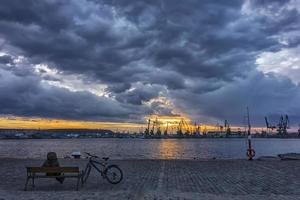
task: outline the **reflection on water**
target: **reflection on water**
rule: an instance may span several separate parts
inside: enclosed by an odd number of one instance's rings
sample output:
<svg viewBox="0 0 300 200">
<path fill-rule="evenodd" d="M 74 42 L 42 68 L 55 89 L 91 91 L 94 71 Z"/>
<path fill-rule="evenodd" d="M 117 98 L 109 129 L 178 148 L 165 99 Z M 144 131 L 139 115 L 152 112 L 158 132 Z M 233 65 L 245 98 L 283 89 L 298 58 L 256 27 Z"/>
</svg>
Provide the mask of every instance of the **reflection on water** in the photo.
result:
<svg viewBox="0 0 300 200">
<path fill-rule="evenodd" d="M 180 155 L 185 152 L 183 152 L 183 145 L 181 145 L 179 140 L 172 141 L 170 140 L 163 140 L 159 142 L 159 158 L 162 159 L 172 159 L 179 158 L 178 155 Z"/>
<path fill-rule="evenodd" d="M 246 158 L 246 150 L 247 146 L 246 139 L 160 139 L 76 139 L 51 139 L 35 140 L 30 139 L 26 140 L 0 140 L 0 157 L 36 158 L 44 158 L 48 151 L 54 151 L 58 153 L 59 157 L 64 157 L 65 155 L 69 155 L 74 151 L 91 152 L 101 156 L 108 156 L 114 159 L 210 159 L 212 158 L 223 159 Z M 280 153 L 295 152 L 300 152 L 300 139 L 253 139 L 253 145 L 256 151 L 256 156 L 269 155 L 276 155 Z"/>
</svg>

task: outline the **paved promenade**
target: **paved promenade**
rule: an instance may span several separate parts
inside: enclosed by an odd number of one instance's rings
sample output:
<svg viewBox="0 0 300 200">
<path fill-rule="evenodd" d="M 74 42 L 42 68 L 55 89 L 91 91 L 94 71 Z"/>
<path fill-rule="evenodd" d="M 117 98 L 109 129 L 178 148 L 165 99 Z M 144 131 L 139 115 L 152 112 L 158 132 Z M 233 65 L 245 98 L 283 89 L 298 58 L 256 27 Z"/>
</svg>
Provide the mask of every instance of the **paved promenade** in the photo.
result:
<svg viewBox="0 0 300 200">
<path fill-rule="evenodd" d="M 103 179 L 94 171 L 86 184 L 81 188 L 79 192 L 75 191 L 76 180 L 72 179 L 67 179 L 63 185 L 51 179 L 38 179 L 36 182 L 36 191 L 22 191 L 24 187 L 26 173 L 25 166 L 40 166 L 43 160 L 32 160 L 0 159 L 0 199 L 106 199 L 195 199 L 281 199 L 300 199 L 300 161 L 254 161 L 250 162 L 245 160 L 210 161 L 178 160 L 124 160 L 111 162 L 120 165 L 124 172 L 124 178 L 123 182 L 117 185 L 112 185 Z M 86 160 L 60 160 L 62 166 L 80 166 L 82 169 Z"/>
</svg>

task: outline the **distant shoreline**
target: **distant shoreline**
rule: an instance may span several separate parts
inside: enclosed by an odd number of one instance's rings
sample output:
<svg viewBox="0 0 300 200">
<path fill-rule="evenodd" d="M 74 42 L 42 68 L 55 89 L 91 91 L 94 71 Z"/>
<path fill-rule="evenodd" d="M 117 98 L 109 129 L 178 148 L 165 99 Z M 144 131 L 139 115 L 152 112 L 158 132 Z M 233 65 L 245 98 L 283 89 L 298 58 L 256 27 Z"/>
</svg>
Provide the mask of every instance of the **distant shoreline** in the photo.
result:
<svg viewBox="0 0 300 200">
<path fill-rule="evenodd" d="M 68 138 L 63 138 L 56 137 L 52 138 L 0 138 L 0 140 L 74 140 L 95 139 L 115 139 L 134 140 L 183 140 L 181 139 L 186 140 L 195 139 L 199 140 L 212 139 L 218 140 L 223 139 L 227 140 L 236 139 L 247 139 L 247 137 L 181 137 L 183 138 L 178 137 L 158 138 L 152 137 L 154 138 L 142 138 L 134 137 L 130 138 L 124 137 L 88 137 Z M 296 139 L 300 139 L 300 137 L 252 137 L 252 139 Z"/>
<path fill-rule="evenodd" d="M 244 132 L 232 132 L 228 133 L 220 131 L 197 132 L 197 133 L 191 132 L 167 133 L 168 134 L 160 133 L 151 134 L 144 132 L 134 133 L 116 132 L 106 129 L 46 129 L 42 130 L 32 129 L 0 129 L 0 139 L 70 139 L 74 138 L 78 139 L 85 138 L 108 138 L 131 139 L 181 139 L 204 139 L 208 138 L 215 139 L 226 138 L 230 139 L 235 138 L 246 138 L 247 134 Z M 294 138 L 292 139 L 300 138 L 300 134 L 295 132 L 285 134 L 265 133 L 260 133 L 254 132 L 251 134 L 252 138 L 282 138 L 280 139 Z"/>
</svg>

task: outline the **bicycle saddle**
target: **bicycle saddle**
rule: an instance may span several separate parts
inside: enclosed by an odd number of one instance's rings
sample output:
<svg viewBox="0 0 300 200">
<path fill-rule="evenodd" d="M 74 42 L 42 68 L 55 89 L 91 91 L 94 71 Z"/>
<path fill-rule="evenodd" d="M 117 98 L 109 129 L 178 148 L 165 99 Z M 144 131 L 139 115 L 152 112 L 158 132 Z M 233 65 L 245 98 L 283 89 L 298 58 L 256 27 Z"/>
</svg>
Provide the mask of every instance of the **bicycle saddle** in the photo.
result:
<svg viewBox="0 0 300 200">
<path fill-rule="evenodd" d="M 102 157 L 103 160 L 107 161 L 109 158 L 110 157 Z"/>
</svg>

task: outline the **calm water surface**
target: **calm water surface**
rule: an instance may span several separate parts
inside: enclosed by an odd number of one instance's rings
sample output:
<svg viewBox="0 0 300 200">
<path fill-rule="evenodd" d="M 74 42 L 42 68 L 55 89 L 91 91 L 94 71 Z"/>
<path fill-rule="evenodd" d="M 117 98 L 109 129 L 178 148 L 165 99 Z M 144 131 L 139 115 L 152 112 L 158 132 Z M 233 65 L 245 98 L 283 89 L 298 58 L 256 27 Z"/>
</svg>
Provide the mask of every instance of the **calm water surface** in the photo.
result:
<svg viewBox="0 0 300 200">
<path fill-rule="evenodd" d="M 114 159 L 199 159 L 210 159 L 214 157 L 218 159 L 227 159 L 246 158 L 245 154 L 247 146 L 246 139 L 161 139 L 163 140 L 155 139 L 70 139 L 49 139 L 33 140 L 29 139 L 27 140 L 0 140 L 0 157 L 34 158 L 44 158 L 48 151 L 56 151 L 59 157 L 63 157 L 70 154 L 75 151 L 86 152 L 90 152 L 102 156 L 108 156 Z M 256 156 L 275 155 L 280 153 L 295 152 L 300 153 L 300 139 L 253 139 L 253 145 L 256 151 Z"/>
</svg>

